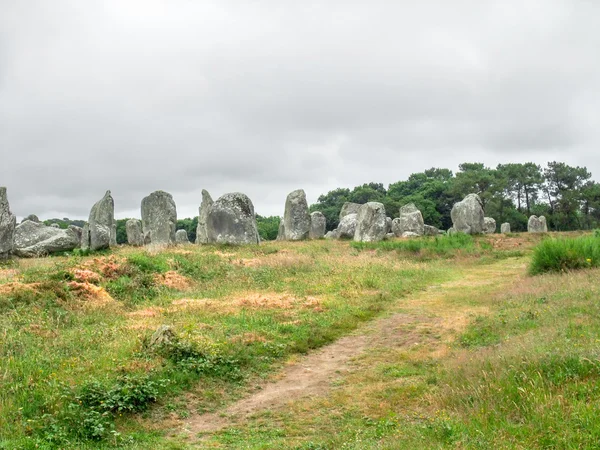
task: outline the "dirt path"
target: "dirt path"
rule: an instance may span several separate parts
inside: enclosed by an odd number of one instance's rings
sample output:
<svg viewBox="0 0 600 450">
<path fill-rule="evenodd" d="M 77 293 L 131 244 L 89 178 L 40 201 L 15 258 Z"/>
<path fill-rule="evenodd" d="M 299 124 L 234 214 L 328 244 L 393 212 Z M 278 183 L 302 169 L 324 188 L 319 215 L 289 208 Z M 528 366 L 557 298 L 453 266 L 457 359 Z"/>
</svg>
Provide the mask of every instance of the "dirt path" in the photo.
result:
<svg viewBox="0 0 600 450">
<path fill-rule="evenodd" d="M 502 260 L 492 264 L 467 267 L 459 279 L 430 287 L 423 291 L 399 300 L 396 306 L 389 315 L 366 324 L 354 333 L 308 355 L 287 367 L 259 391 L 235 403 L 219 413 L 201 414 L 190 417 L 181 425 L 193 441 L 198 434 L 208 434 L 239 423 L 248 417 L 261 411 L 278 409 L 295 400 L 303 397 L 324 395 L 330 391 L 331 382 L 356 369 L 351 360 L 371 349 L 384 347 L 391 348 L 407 347 L 417 344 L 427 344 L 428 353 L 436 357 L 445 353 L 454 339 L 467 325 L 472 315 L 485 313 L 487 308 L 484 300 L 476 300 L 492 292 L 498 292 L 506 285 L 514 283 L 525 272 L 523 263 L 513 260 Z M 463 299 L 471 293 L 475 301 L 466 304 L 454 300 L 459 297 Z"/>
</svg>

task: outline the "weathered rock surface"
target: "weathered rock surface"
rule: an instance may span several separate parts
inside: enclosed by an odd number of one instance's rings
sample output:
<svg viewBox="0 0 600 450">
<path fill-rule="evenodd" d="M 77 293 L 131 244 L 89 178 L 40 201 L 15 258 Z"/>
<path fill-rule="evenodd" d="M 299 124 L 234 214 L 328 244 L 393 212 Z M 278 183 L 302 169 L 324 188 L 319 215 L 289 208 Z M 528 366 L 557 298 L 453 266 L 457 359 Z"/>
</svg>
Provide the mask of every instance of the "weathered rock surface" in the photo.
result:
<svg viewBox="0 0 600 450">
<path fill-rule="evenodd" d="M 358 211 L 362 205 L 357 203 L 347 202 L 345 202 L 342 207 L 339 216 L 340 222 L 343 217 L 344 217 L 350 214 L 358 214 Z"/>
<path fill-rule="evenodd" d="M 141 206 L 142 228 L 144 239 L 144 244 L 150 244 L 158 246 L 164 246 L 174 244 L 177 220 L 176 205 L 170 193 L 159 190 L 152 193 L 141 201 Z"/>
<path fill-rule="evenodd" d="M 400 207 L 399 227 L 402 234 L 409 232 L 419 235 L 424 235 L 424 222 L 422 214 L 418 208 L 412 203 Z"/>
<path fill-rule="evenodd" d="M 126 232 L 127 236 L 128 244 L 134 246 L 143 246 L 144 242 L 142 230 L 142 224 L 140 220 L 136 219 L 129 219 L 126 223 Z"/>
<path fill-rule="evenodd" d="M 82 246 L 81 245 L 81 241 L 83 236 L 83 228 L 75 225 L 69 225 L 68 228 L 70 230 L 75 233 L 75 234 L 77 237 L 79 242 L 78 247 Z"/>
<path fill-rule="evenodd" d="M 352 213 L 343 217 L 340 222 L 335 232 L 335 238 L 340 239 L 353 239 L 355 234 L 358 221 L 358 214 Z"/>
<path fill-rule="evenodd" d="M 392 218 L 388 217 L 386 217 L 386 231 L 387 233 L 391 233 L 392 231 L 392 226 L 393 222 Z"/>
<path fill-rule="evenodd" d="M 309 211 L 305 192 L 301 188 L 292 192 L 287 196 L 283 220 L 283 239 L 293 241 L 308 239 L 311 226 L 311 217 Z"/>
<path fill-rule="evenodd" d="M 403 232 L 402 235 L 403 238 L 410 238 L 418 237 L 422 236 L 418 234 L 410 231 L 405 231 L 407 232 Z"/>
<path fill-rule="evenodd" d="M 488 217 L 484 217 L 484 231 L 482 231 L 486 234 L 492 234 L 496 232 L 496 223 L 495 219 Z"/>
<path fill-rule="evenodd" d="M 283 218 L 281 218 L 278 229 L 278 233 L 276 239 L 278 241 L 286 240 L 285 239 L 285 227 Z"/>
<path fill-rule="evenodd" d="M 511 228 L 510 223 L 502 223 L 501 226 L 501 233 L 509 233 L 511 232 Z"/>
<path fill-rule="evenodd" d="M 437 228 L 433 226 L 428 225 L 424 225 L 424 229 L 423 227 L 424 233 L 422 233 L 426 236 L 435 236 L 439 234 L 440 234 L 440 230 Z"/>
<path fill-rule="evenodd" d="M 324 239 L 339 239 L 339 234 L 338 236 L 337 228 L 336 230 L 332 230 L 327 232 L 324 237 L 326 238 Z"/>
<path fill-rule="evenodd" d="M 179 244 L 189 244 L 190 242 L 188 236 L 187 231 L 183 229 L 181 229 L 176 231 L 176 243 Z"/>
<path fill-rule="evenodd" d="M 397 237 L 402 237 L 401 224 L 400 218 L 394 218 L 392 222 L 392 233 Z"/>
<path fill-rule="evenodd" d="M 484 213 L 481 200 L 477 194 L 468 194 L 462 201 L 455 204 L 451 211 L 451 215 L 454 231 L 470 234 L 478 234 L 483 233 L 484 227 Z"/>
<path fill-rule="evenodd" d="M 30 214 L 21 221 L 21 223 L 25 222 L 27 220 L 33 221 L 34 222 L 39 223 L 40 221 L 37 215 L 33 214 Z"/>
<path fill-rule="evenodd" d="M 87 223 L 86 222 L 82 228 L 82 236 L 80 242 L 80 244 L 81 250 L 86 251 L 90 249 L 90 237 L 89 224 Z"/>
<path fill-rule="evenodd" d="M 53 228 L 60 229 L 60 225 L 57 223 L 51 223 L 49 226 Z"/>
<path fill-rule="evenodd" d="M 208 243 L 208 237 L 206 223 L 209 211 L 212 206 L 214 202 L 209 192 L 203 189 L 202 192 L 202 200 L 199 209 L 198 223 L 196 231 L 196 244 L 204 244 Z"/>
<path fill-rule="evenodd" d="M 43 256 L 57 252 L 70 251 L 80 246 L 80 238 L 74 230 L 70 229 L 61 229 L 34 222 L 28 220 L 18 225 L 15 230 L 14 241 L 14 253 L 21 257 L 34 257 Z"/>
<path fill-rule="evenodd" d="M 377 202 L 368 202 L 360 207 L 357 217 L 357 223 L 354 238 L 355 241 L 366 242 L 374 242 L 382 240 L 386 236 L 387 232 L 386 214 L 384 204 Z"/>
<path fill-rule="evenodd" d="M 160 325 L 151 336 L 147 345 L 151 348 L 159 348 L 162 346 L 170 344 L 176 340 L 176 336 L 171 326 L 165 325 Z"/>
<path fill-rule="evenodd" d="M 253 203 L 245 194 L 239 193 L 228 193 L 216 200 L 210 209 L 207 218 L 207 228 L 208 242 L 212 243 L 242 245 L 243 244 L 259 244 L 259 238 Z"/>
<path fill-rule="evenodd" d="M 6 259 L 10 257 L 14 247 L 14 237 L 16 225 L 16 216 L 12 214 L 8 200 L 6 187 L 0 187 L 0 259 Z"/>
<path fill-rule="evenodd" d="M 89 249 L 93 251 L 109 248 L 113 242 L 116 246 L 116 223 L 114 217 L 114 202 L 110 190 L 105 193 L 103 198 L 94 204 L 90 212 L 88 221 L 89 235 Z M 87 238 L 84 232 L 83 239 Z M 83 241 L 81 247 L 84 248 Z"/>
<path fill-rule="evenodd" d="M 528 221 L 528 232 L 535 233 L 543 233 L 548 232 L 546 220 L 545 216 L 538 216 L 532 215 Z"/>
<path fill-rule="evenodd" d="M 311 226 L 310 225 L 309 238 L 312 239 L 319 239 L 324 237 L 326 229 L 326 219 L 323 213 L 317 211 L 310 214 Z"/>
</svg>

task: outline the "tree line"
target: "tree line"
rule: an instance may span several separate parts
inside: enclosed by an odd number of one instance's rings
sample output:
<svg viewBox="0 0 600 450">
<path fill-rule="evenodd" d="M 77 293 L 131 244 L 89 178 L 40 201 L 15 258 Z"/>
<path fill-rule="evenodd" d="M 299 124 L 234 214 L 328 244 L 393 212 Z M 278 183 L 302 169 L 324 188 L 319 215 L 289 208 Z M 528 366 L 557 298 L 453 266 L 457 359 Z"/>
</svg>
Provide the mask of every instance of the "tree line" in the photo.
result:
<svg viewBox="0 0 600 450">
<path fill-rule="evenodd" d="M 339 213 L 344 202 L 364 203 L 374 201 L 383 203 L 390 217 L 398 217 L 400 207 L 408 203 L 414 203 L 422 212 L 425 223 L 444 229 L 452 227 L 450 213 L 453 205 L 470 193 L 477 193 L 481 198 L 486 216 L 494 218 L 497 223 L 509 222 L 513 231 L 526 231 L 529 216 L 533 214 L 546 216 L 549 229 L 559 231 L 597 228 L 600 223 L 600 184 L 591 179 L 591 173 L 584 167 L 573 167 L 561 162 L 551 161 L 544 167 L 531 162 L 500 164 L 495 168 L 490 168 L 481 163 L 464 163 L 459 165 L 459 171 L 455 173 L 448 169 L 434 168 L 410 175 L 408 179 L 390 184 L 386 189 L 382 183 L 371 182 L 352 188 L 337 188 L 319 197 L 316 203 L 310 206 L 310 211 L 320 211 L 327 217 L 327 230 L 337 227 L 339 220 Z"/>
</svg>

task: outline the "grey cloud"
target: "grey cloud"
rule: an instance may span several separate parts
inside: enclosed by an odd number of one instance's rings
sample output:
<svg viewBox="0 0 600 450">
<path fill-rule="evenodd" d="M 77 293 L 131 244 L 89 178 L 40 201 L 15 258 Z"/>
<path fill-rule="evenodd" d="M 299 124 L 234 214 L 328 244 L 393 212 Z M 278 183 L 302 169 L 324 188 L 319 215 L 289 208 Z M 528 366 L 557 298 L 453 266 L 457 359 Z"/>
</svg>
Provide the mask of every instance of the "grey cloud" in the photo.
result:
<svg viewBox="0 0 600 450">
<path fill-rule="evenodd" d="M 287 192 L 304 187 L 311 202 L 329 189 L 372 181 L 391 183 L 432 166 L 455 168 L 461 162 L 479 160 L 493 166 L 499 162 L 532 160 L 541 163 L 554 159 L 587 166 L 596 177 L 600 171 L 598 120 L 600 116 L 600 64 L 596 55 L 600 46 L 600 32 L 597 28 L 600 4 L 565 0 L 485 2 L 471 0 L 407 2 L 369 1 L 162 1 L 0 1 L 0 185 L 8 185 L 11 204 L 17 214 L 87 216 L 90 207 L 109 188 L 114 194 L 118 216 L 138 214 L 141 198 L 157 188 L 173 193 L 181 217 L 195 215 L 203 187 L 216 196 L 232 190 L 248 193 L 259 214 L 281 214 Z"/>
</svg>

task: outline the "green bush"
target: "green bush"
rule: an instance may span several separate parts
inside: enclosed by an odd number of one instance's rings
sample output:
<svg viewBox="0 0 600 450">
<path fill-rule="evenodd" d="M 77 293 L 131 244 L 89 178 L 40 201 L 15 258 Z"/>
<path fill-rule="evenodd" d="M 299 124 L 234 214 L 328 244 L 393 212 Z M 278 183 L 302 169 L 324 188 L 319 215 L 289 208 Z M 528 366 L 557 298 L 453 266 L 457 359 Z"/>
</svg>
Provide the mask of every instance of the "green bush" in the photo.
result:
<svg viewBox="0 0 600 450">
<path fill-rule="evenodd" d="M 533 275 L 551 272 L 558 272 L 571 270 L 575 270 L 600 266 L 600 236 L 596 233 L 591 236 L 583 236 L 576 238 L 552 238 L 546 239 L 536 246 L 534 250 L 532 260 L 528 271 Z"/>
</svg>

